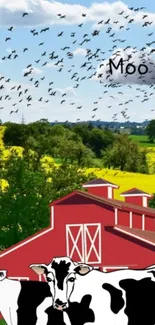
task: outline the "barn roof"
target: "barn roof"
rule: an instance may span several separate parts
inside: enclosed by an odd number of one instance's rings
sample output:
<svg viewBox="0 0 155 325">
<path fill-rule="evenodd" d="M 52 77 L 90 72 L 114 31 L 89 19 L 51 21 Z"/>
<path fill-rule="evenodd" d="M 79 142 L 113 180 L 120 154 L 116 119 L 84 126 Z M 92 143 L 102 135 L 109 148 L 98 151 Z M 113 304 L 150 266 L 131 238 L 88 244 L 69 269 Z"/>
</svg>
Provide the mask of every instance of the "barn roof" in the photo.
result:
<svg viewBox="0 0 155 325">
<path fill-rule="evenodd" d="M 130 189 L 121 193 L 121 196 L 126 196 L 127 195 L 128 196 L 133 195 L 138 196 L 136 195 L 141 196 L 146 196 L 151 197 L 153 196 L 148 193 L 141 190 L 137 188 L 133 188 L 131 189 Z"/>
<path fill-rule="evenodd" d="M 61 203 L 67 199 L 75 195 L 80 195 L 84 197 L 88 198 L 94 201 L 102 203 L 112 207 L 117 208 L 121 210 L 131 211 L 139 213 L 147 214 L 148 215 L 153 215 L 155 218 L 155 209 L 148 207 L 144 207 L 134 204 L 125 202 L 120 200 L 112 199 L 105 198 L 101 197 L 85 192 L 81 190 L 77 190 L 62 198 L 51 203 L 50 204 L 51 206 L 54 205 Z"/>
<path fill-rule="evenodd" d="M 155 246 L 155 232 L 151 231 L 142 230 L 138 229 L 135 229 L 123 226 L 116 226 L 112 228 L 116 230 L 117 230 L 117 231 L 125 234 L 132 237 L 140 240 L 147 243 L 152 245 Z"/>
<path fill-rule="evenodd" d="M 96 186 L 100 186 L 111 185 L 112 187 L 119 188 L 119 186 L 106 180 L 101 178 L 96 178 L 98 179 L 94 179 L 85 183 L 84 185 L 83 183 L 83 187 Z"/>
</svg>

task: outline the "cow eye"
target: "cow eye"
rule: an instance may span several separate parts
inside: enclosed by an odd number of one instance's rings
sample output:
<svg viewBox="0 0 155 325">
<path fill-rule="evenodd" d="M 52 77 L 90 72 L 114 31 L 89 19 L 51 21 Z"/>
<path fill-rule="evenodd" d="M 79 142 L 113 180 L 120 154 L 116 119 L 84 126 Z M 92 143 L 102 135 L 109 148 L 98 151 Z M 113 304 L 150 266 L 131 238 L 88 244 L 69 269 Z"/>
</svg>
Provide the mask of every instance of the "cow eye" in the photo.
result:
<svg viewBox="0 0 155 325">
<path fill-rule="evenodd" d="M 75 278 L 72 277 L 68 279 L 68 281 L 73 282 L 75 281 Z"/>
<path fill-rule="evenodd" d="M 53 282 L 55 281 L 50 278 L 50 277 L 48 277 L 46 278 L 48 282 L 54 281 Z"/>
</svg>

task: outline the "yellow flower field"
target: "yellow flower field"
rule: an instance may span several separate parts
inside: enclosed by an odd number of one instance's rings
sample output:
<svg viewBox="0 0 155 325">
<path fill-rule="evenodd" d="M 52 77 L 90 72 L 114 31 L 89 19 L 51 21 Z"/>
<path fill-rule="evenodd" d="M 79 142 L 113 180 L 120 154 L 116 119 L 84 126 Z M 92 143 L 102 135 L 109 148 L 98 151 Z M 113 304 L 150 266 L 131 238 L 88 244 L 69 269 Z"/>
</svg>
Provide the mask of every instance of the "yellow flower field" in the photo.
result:
<svg viewBox="0 0 155 325">
<path fill-rule="evenodd" d="M 140 174 L 136 173 L 122 172 L 118 170 L 114 170 L 94 168 L 88 168 L 85 170 L 86 174 L 90 173 L 94 173 L 95 174 L 97 178 L 103 178 L 115 184 L 120 186 L 120 188 L 115 190 L 115 199 L 124 200 L 124 198 L 120 196 L 121 193 L 125 191 L 134 187 L 136 187 L 142 190 L 151 194 L 155 193 L 155 175 L 150 175 Z"/>
<path fill-rule="evenodd" d="M 0 126 L 0 150 L 4 148 L 3 138 L 4 132 L 6 127 L 4 126 Z"/>
</svg>

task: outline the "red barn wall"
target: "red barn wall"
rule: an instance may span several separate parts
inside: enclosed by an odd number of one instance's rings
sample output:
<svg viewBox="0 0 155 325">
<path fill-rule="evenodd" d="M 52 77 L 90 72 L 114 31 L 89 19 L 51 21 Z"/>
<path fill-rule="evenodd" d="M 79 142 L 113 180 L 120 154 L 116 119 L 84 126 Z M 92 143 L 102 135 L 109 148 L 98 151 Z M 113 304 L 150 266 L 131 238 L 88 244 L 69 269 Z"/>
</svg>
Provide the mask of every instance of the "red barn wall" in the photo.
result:
<svg viewBox="0 0 155 325">
<path fill-rule="evenodd" d="M 152 217 L 145 215 L 145 230 L 154 231 L 155 231 L 155 218 L 153 217 Z"/>
<path fill-rule="evenodd" d="M 87 188 L 87 192 L 91 194 L 105 198 L 108 198 L 108 186 L 105 186 L 101 187 L 89 187 Z M 114 198 L 114 188 L 112 188 L 112 198 Z"/>
<path fill-rule="evenodd" d="M 55 213 L 54 211 L 55 219 L 55 229 L 56 233 L 58 233 L 60 238 L 64 237 L 63 238 L 63 243 L 65 250 L 65 256 L 67 252 L 66 241 L 66 224 L 70 225 L 75 224 L 83 224 L 100 223 L 101 225 L 101 241 L 103 244 L 104 238 L 104 226 L 109 225 L 114 226 L 114 211 L 112 210 L 108 210 L 104 208 L 99 205 L 91 204 L 90 205 L 86 204 L 87 205 L 57 205 L 54 207 Z M 80 241 L 77 246 L 82 250 L 82 246 Z M 102 263 L 99 265 L 98 263 L 97 266 L 103 265 L 102 264 Z M 102 252 L 102 247 L 101 250 Z"/>
<path fill-rule="evenodd" d="M 136 244 L 131 236 L 131 241 L 128 240 L 119 236 L 119 232 L 118 231 L 118 235 L 108 232 L 105 231 L 102 245 L 103 253 L 103 265 L 112 266 L 112 265 L 121 266 L 130 266 L 134 268 L 133 265 L 135 265 L 135 268 L 141 268 L 154 264 L 155 256 L 155 249 L 154 247 L 154 251 L 141 245 L 140 241 L 137 240 Z"/>
<path fill-rule="evenodd" d="M 141 229 L 142 231 L 142 214 L 140 214 L 132 213 L 132 228 Z"/>
<path fill-rule="evenodd" d="M 133 196 L 129 197 L 131 196 L 126 196 L 125 198 L 125 202 L 134 204 L 138 205 L 143 206 L 143 200 L 142 202 L 143 198 L 140 196 Z"/>
<path fill-rule="evenodd" d="M 126 266 L 135 265 L 135 268 L 139 268 L 154 264 L 155 252 L 148 248 L 142 246 L 138 240 L 135 244 L 132 237 L 130 242 L 128 239 L 121 238 L 119 235 L 115 235 L 110 232 L 106 231 L 106 226 L 113 226 L 115 221 L 114 215 L 114 211 L 109 211 L 97 205 L 90 204 L 92 205 L 67 205 L 63 206 L 59 205 L 55 206 L 55 225 L 56 233 L 58 230 L 60 237 L 64 235 L 66 224 L 73 224 L 96 223 L 101 223 L 101 238 L 102 243 L 101 247 L 102 251 L 102 260 L 100 265 L 96 265 L 102 267 L 107 265 L 116 266 Z M 119 211 L 118 219 L 121 223 L 121 226 L 124 219 L 124 225 L 129 226 L 129 224 L 127 225 L 129 218 L 129 212 Z M 138 222 L 135 221 L 134 221 L 138 228 L 138 223 L 140 224 L 140 222 L 137 218 Z M 135 218 L 140 217 L 139 215 L 133 214 Z"/>
<path fill-rule="evenodd" d="M 130 225 L 130 221 L 129 212 L 118 210 L 118 225 L 123 226 L 129 227 Z"/>
</svg>

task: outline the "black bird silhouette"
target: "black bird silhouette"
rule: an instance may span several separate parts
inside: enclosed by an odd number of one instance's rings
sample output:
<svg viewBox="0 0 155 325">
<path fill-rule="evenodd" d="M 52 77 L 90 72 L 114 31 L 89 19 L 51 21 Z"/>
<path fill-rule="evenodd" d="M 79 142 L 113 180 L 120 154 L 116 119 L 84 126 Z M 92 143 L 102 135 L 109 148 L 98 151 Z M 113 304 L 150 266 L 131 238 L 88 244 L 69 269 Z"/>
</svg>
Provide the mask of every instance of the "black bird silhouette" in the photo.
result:
<svg viewBox="0 0 155 325">
<path fill-rule="evenodd" d="M 110 20 L 110 18 L 104 23 L 105 24 L 109 24 Z"/>
<path fill-rule="evenodd" d="M 63 31 L 61 32 L 57 35 L 59 37 L 63 35 Z"/>
<path fill-rule="evenodd" d="M 8 40 L 11 40 L 10 36 L 9 38 L 8 36 L 5 40 L 6 43 Z"/>
<path fill-rule="evenodd" d="M 8 27 L 8 31 L 12 31 L 13 30 L 13 26 L 12 25 L 9 29 Z"/>
<path fill-rule="evenodd" d="M 26 11 L 24 14 L 23 12 L 23 17 L 28 16 L 28 13 Z"/>
</svg>

